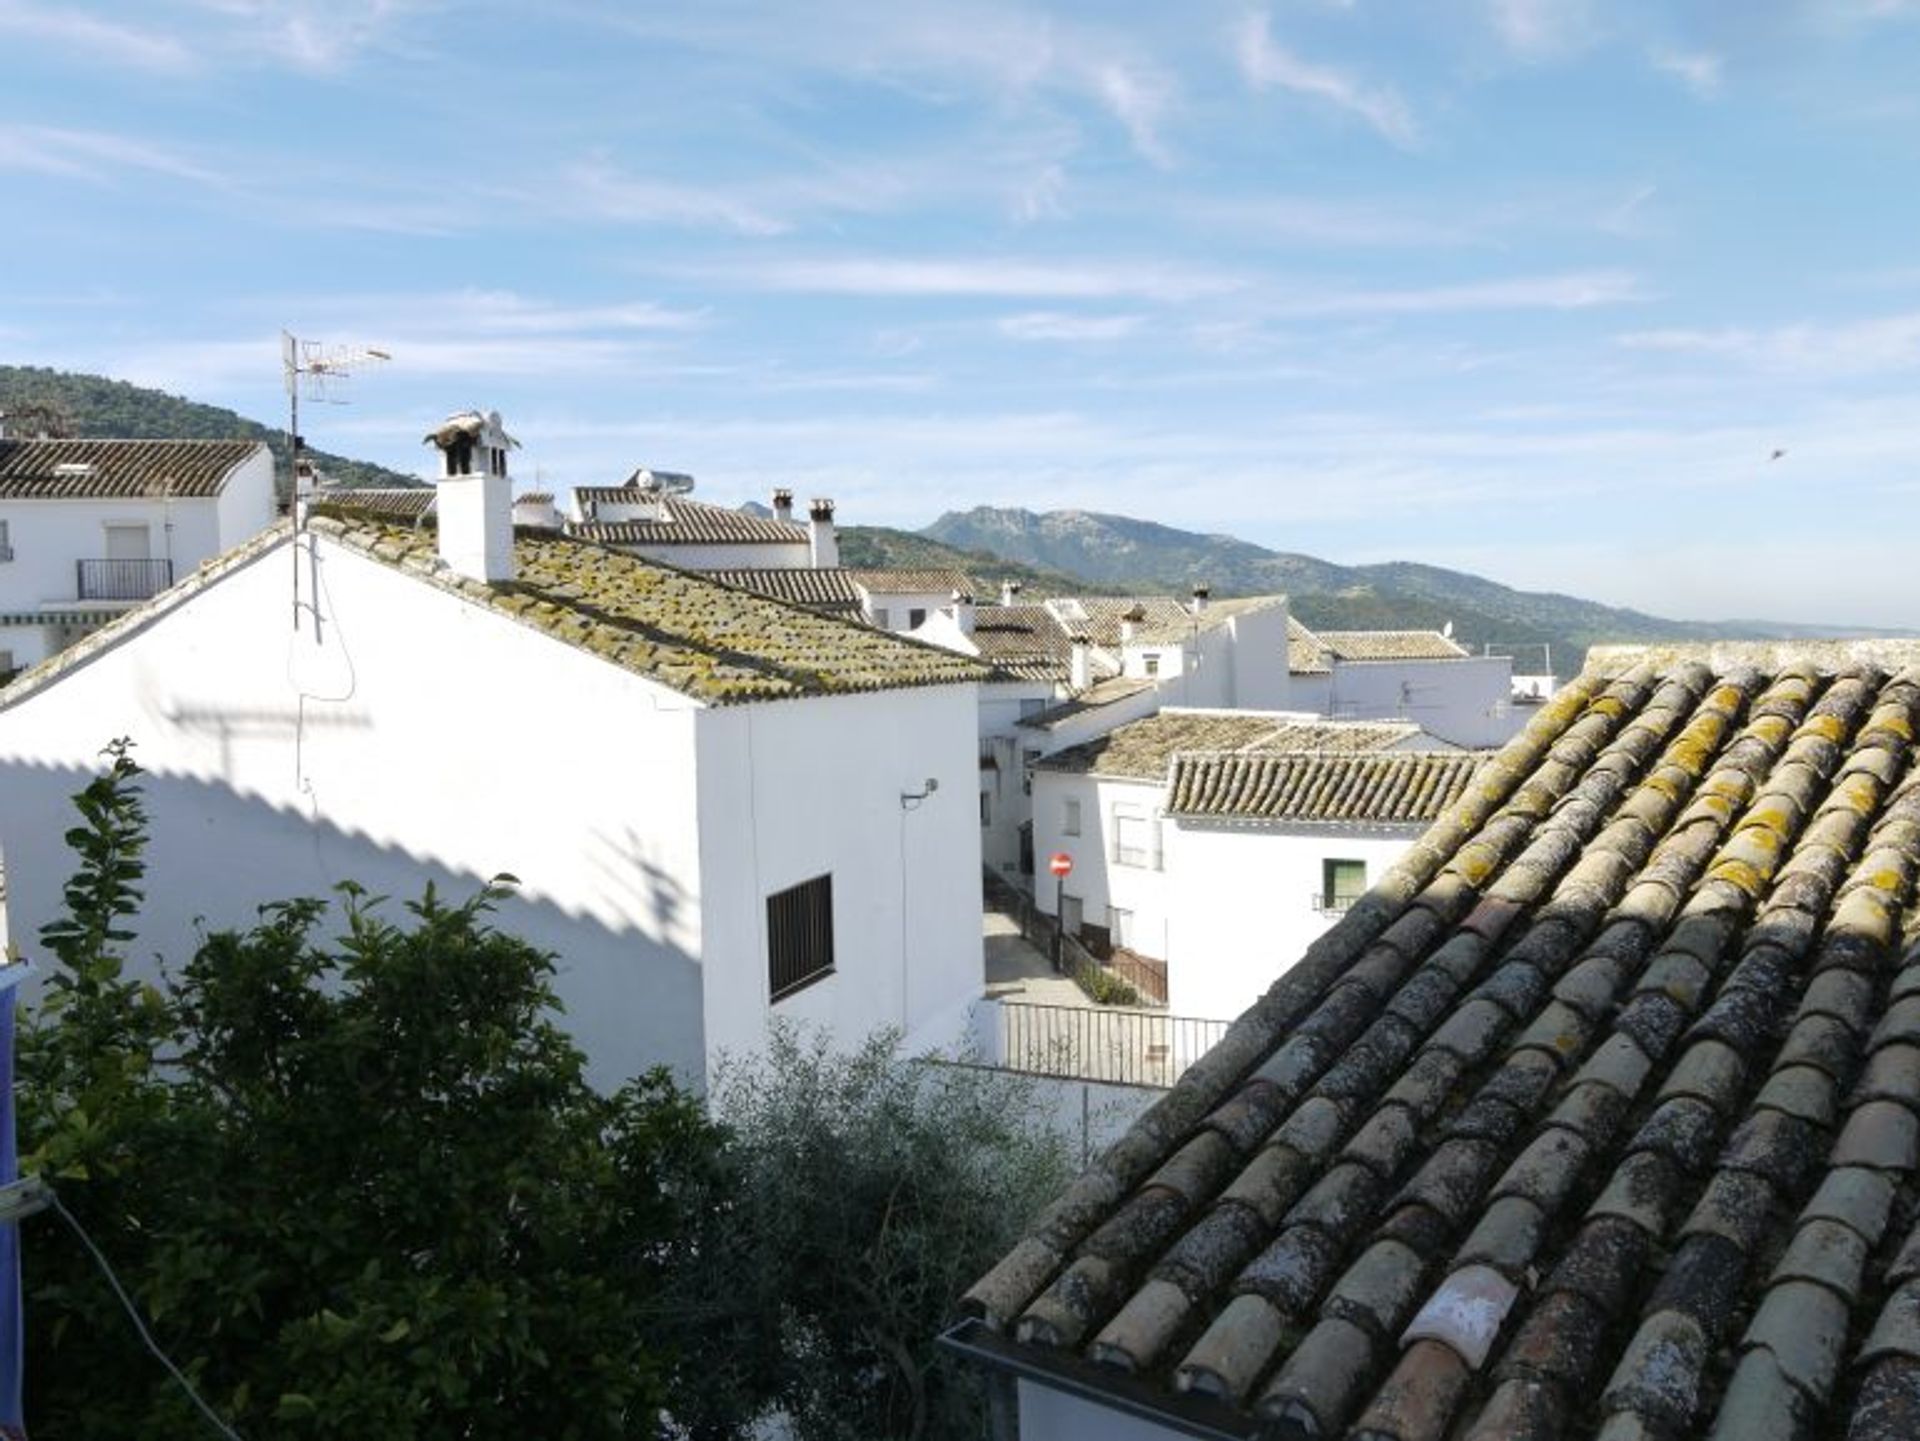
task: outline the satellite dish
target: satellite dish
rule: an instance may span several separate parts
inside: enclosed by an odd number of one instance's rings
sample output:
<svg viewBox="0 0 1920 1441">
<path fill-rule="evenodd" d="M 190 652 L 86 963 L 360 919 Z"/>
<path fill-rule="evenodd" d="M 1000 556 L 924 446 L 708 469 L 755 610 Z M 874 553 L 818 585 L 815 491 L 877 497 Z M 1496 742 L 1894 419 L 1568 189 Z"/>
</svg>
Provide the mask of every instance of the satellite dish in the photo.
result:
<svg viewBox="0 0 1920 1441">
<path fill-rule="evenodd" d="M 643 467 L 636 470 L 628 481 L 628 485 L 651 494 L 662 496 L 685 495 L 695 488 L 695 478 L 689 474 L 665 471 L 658 471 Z"/>
</svg>

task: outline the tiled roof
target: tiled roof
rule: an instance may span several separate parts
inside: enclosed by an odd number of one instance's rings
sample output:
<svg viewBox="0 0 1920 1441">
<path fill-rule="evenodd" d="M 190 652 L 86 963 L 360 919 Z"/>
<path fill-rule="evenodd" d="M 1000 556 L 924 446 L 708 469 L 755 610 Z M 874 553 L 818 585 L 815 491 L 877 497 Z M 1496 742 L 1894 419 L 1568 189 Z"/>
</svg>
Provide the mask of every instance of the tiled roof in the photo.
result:
<svg viewBox="0 0 1920 1441">
<path fill-rule="evenodd" d="M 705 703 L 719 705 L 982 681 L 991 674 L 973 658 L 714 583 L 701 575 L 551 533 L 520 531 L 514 545 L 518 579 L 495 585 L 452 575 L 438 560 L 435 534 L 328 508 L 315 510 L 307 525 L 339 544 Z M 0 694 L 10 703 L 175 608 L 218 579 L 287 538 L 283 522 L 199 568 L 193 575 L 20 677 Z"/>
<path fill-rule="evenodd" d="M 1920 944 L 1911 928 L 1920 851 L 1920 646 L 1892 643 L 1639 658 L 1608 652 L 1544 706 L 1407 855 L 1064 1195 L 965 1300 L 1027 1365 L 1065 1368 L 1163 1408 L 1204 1397 L 1245 1434 L 1485 1441 L 1837 1438 L 1884 1441 L 1920 1435 L 1920 1238 L 1913 1231 L 1920 1143 Z"/>
<path fill-rule="evenodd" d="M 1331 668 L 1324 645 L 1320 641 L 1317 635 L 1296 618 L 1290 616 L 1288 642 L 1289 672 L 1296 675 L 1331 674 Z"/>
<path fill-rule="evenodd" d="M 713 705 L 979 681 L 988 673 L 972 658 L 712 582 L 700 575 L 559 535 L 521 533 L 515 539 L 516 581 L 499 586 L 453 577 L 437 564 L 437 538 L 407 529 L 318 516 L 311 523 L 344 544 L 429 580 L 616 664 Z"/>
<path fill-rule="evenodd" d="M 1142 678 L 1115 676 L 1096 683 L 1074 696 L 1018 721 L 1019 726 L 1042 730 L 1051 730 L 1077 717 L 1154 688 L 1154 681 Z"/>
<path fill-rule="evenodd" d="M 814 610 L 858 615 L 862 610 L 862 600 L 848 570 L 836 568 L 776 567 L 706 571 L 702 573 L 712 580 Z"/>
<path fill-rule="evenodd" d="M 266 450 L 260 442 L 241 440 L 0 439 L 0 499 L 75 499 L 156 497 L 163 492 L 177 498 L 201 498 L 221 495 L 230 474 L 241 464 Z"/>
<path fill-rule="evenodd" d="M 1123 621 L 1132 616 L 1139 632 L 1150 630 L 1163 631 L 1189 626 L 1193 618 L 1185 606 L 1170 596 L 1114 597 L 1059 597 L 1045 604 L 1069 631 L 1081 631 L 1088 635 L 1095 646 L 1111 649 L 1120 645 L 1120 628 Z"/>
<path fill-rule="evenodd" d="M 974 578 L 956 569 L 929 568 L 925 569 L 857 569 L 850 572 L 855 583 L 868 593 L 903 594 L 921 594 L 936 593 L 946 597 L 957 592 L 979 598 L 983 593 Z"/>
<path fill-rule="evenodd" d="M 566 533 L 587 540 L 616 545 L 729 544 L 808 544 L 808 534 L 804 526 L 692 500 L 681 495 L 661 499 L 665 519 L 649 521 L 568 522 Z M 633 492 L 624 487 L 606 488 L 611 495 L 633 501 Z M 584 492 L 576 487 L 576 497 Z"/>
<path fill-rule="evenodd" d="M 1347 661 L 1456 659 L 1467 657 L 1470 653 L 1441 632 L 1428 630 L 1377 631 L 1320 631 L 1315 633 L 1323 646 L 1335 659 Z"/>
<path fill-rule="evenodd" d="M 1196 630 L 1205 630 L 1225 624 L 1234 619 L 1285 604 L 1287 598 L 1281 594 L 1210 601 L 1198 615 L 1182 607 L 1178 618 L 1162 622 L 1151 622 L 1137 627 L 1135 640 L 1149 644 L 1174 642 L 1184 639 Z"/>
<path fill-rule="evenodd" d="M 1316 720 L 1249 711 L 1167 709 L 1046 757 L 1036 769 L 1163 781 L 1177 752 L 1227 752 L 1251 749 L 1273 754 L 1313 752 L 1355 754 L 1383 750 L 1420 735 L 1420 728 L 1413 723 Z"/>
<path fill-rule="evenodd" d="M 1388 823 L 1430 823 L 1462 794 L 1485 755 L 1473 753 L 1306 754 L 1256 753 L 1179 753 L 1173 758 L 1166 811 L 1182 817 L 1244 821 L 1362 821 Z"/>
<path fill-rule="evenodd" d="M 1037 605 L 977 606 L 972 640 L 980 656 L 998 669 L 1028 679 L 1065 682 L 1069 675 L 1071 644 L 1067 634 L 1044 606 Z"/>
<path fill-rule="evenodd" d="M 436 486 L 423 485 L 416 487 L 359 487 L 320 491 L 313 497 L 314 503 L 367 515 L 396 519 L 414 520 L 434 512 L 437 494 Z"/>
</svg>

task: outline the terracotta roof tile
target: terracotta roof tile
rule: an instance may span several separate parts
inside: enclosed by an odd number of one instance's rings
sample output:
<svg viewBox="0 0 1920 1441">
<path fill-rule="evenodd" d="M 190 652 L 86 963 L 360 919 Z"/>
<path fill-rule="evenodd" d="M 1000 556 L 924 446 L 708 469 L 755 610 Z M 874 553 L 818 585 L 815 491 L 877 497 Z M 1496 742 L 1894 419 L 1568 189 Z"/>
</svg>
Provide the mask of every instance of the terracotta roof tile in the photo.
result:
<svg viewBox="0 0 1920 1441">
<path fill-rule="evenodd" d="M 853 580 L 854 573 L 840 568 L 772 567 L 768 568 L 712 570 L 701 572 L 714 581 L 807 608 L 836 614 L 858 616 L 862 610 L 862 600 Z"/>
<path fill-rule="evenodd" d="M 1235 1159 L 1216 1190 L 1183 1196 L 1184 1225 L 1164 1246 L 1114 1261 L 1081 1324 L 1089 1337 L 1120 1323 L 1134 1376 L 1172 1396 L 1186 1386 L 1226 1396 L 1244 1417 L 1321 1435 L 1510 1437 L 1907 1436 L 1920 1409 L 1920 1232 L 1881 1276 L 1920 1161 L 1919 939 L 1902 946 L 1920 880 L 1917 645 L 1598 653 L 1598 660 L 1482 768 L 1377 889 L 1310 949 L 1076 1189 L 1088 1211 L 1057 1210 L 1021 1253 L 971 1289 L 964 1305 L 988 1324 L 1010 1329 L 1168 1155 L 1213 1128 Z M 1205 1237 L 1203 1266 L 1182 1258 L 1180 1234 Z M 1374 1285 L 1378 1276 L 1418 1274 L 1412 1289 Z"/>
<path fill-rule="evenodd" d="M 1361 754 L 1380 751 L 1419 737 L 1420 727 L 1406 722 L 1328 721 L 1269 712 L 1168 709 L 1119 727 L 1108 734 L 1047 756 L 1038 768 L 1060 772 L 1163 781 L 1179 754 L 1191 752 L 1204 753 L 1215 760 L 1232 755 Z"/>
<path fill-rule="evenodd" d="M 1309 754 L 1183 753 L 1174 756 L 1166 806 L 1169 815 L 1207 819 L 1405 822 L 1430 822 L 1456 801 L 1485 757 L 1477 753 Z"/>
<path fill-rule="evenodd" d="M 937 594 L 944 597 L 956 593 L 974 596 L 977 602 L 982 593 L 978 581 L 967 573 L 950 568 L 890 569 L 852 569 L 848 573 L 853 582 L 866 592 L 894 594 Z"/>
<path fill-rule="evenodd" d="M 1425 660 L 1466 658 L 1470 653 L 1439 631 L 1406 630 L 1390 631 L 1323 631 L 1313 633 L 1327 653 L 1335 659 L 1345 661 Z"/>
<path fill-rule="evenodd" d="M 682 496 L 661 497 L 662 519 L 654 520 L 567 522 L 566 534 L 603 544 L 653 546 L 735 544 L 808 544 L 808 531 L 803 525 L 698 501 Z M 586 488 L 586 494 L 633 503 L 634 492 L 625 487 Z M 583 489 L 575 488 L 577 498 Z"/>
<path fill-rule="evenodd" d="M 386 519 L 412 521 L 435 512 L 438 490 L 429 484 L 415 487 L 359 487 L 321 490 L 313 496 L 313 502 L 343 512 L 350 512 Z"/>
<path fill-rule="evenodd" d="M 243 440 L 0 439 L 0 500 L 126 498 L 156 496 L 162 493 L 178 498 L 200 498 L 221 495 L 230 474 L 244 462 L 266 450 L 260 442 Z"/>
</svg>

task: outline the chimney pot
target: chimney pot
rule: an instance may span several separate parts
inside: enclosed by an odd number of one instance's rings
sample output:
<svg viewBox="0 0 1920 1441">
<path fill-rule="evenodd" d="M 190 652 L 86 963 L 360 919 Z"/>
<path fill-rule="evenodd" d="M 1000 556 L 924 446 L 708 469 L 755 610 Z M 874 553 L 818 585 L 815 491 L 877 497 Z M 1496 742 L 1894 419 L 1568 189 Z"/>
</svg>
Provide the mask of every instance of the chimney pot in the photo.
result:
<svg viewBox="0 0 1920 1441">
<path fill-rule="evenodd" d="M 1016 599 L 1022 589 L 1022 584 L 1018 581 L 1009 579 L 1002 582 L 1000 593 L 1000 604 L 1004 606 L 1010 606 L 1016 603 Z"/>
<path fill-rule="evenodd" d="M 834 520 L 834 502 L 829 499 L 816 499 L 810 504 L 808 533 L 811 567 L 817 569 L 836 569 L 840 564 Z"/>
<path fill-rule="evenodd" d="M 1069 685 L 1074 692 L 1083 692 L 1091 686 L 1091 639 L 1083 632 L 1077 632 L 1070 637 L 1071 647 Z"/>
<path fill-rule="evenodd" d="M 514 580 L 512 483 L 506 462 L 508 451 L 516 444 L 504 430 L 497 412 L 454 415 L 427 439 L 442 450 L 443 464 L 435 501 L 438 549 L 441 560 L 457 574 L 491 583 Z"/>
<path fill-rule="evenodd" d="M 1192 586 L 1192 611 L 1196 616 L 1206 610 L 1210 594 L 1210 587 L 1206 584 L 1202 583 Z"/>
<path fill-rule="evenodd" d="M 963 635 L 972 635 L 975 628 L 975 601 L 973 595 L 964 591 L 955 591 L 952 596 L 952 608 L 957 627 Z"/>
<path fill-rule="evenodd" d="M 791 522 L 793 518 L 793 495 L 791 489 L 777 488 L 772 492 L 772 507 L 775 518 L 783 522 Z"/>
</svg>

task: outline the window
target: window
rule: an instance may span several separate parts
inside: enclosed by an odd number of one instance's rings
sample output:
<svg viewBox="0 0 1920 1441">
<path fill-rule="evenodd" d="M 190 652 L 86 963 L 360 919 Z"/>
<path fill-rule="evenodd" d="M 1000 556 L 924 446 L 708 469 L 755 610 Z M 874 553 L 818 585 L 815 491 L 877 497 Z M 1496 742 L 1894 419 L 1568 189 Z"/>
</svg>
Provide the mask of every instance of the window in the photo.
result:
<svg viewBox="0 0 1920 1441">
<path fill-rule="evenodd" d="M 980 825 L 988 828 L 991 824 L 991 793 L 983 790 L 979 794 Z"/>
<path fill-rule="evenodd" d="M 1067 935 L 1077 938 L 1081 935 L 1083 928 L 1083 903 L 1082 898 L 1063 891 L 1060 896 L 1060 927 Z"/>
<path fill-rule="evenodd" d="M 872 624 L 881 629 L 889 629 L 891 625 L 890 610 L 886 607 L 875 607 L 872 612 Z"/>
<path fill-rule="evenodd" d="M 1026 795 L 1031 795 L 1032 789 L 1033 768 L 1041 758 L 1041 752 L 1036 749 L 1028 749 L 1023 752 L 1022 767 L 1022 775 L 1023 779 L 1022 792 Z"/>
<path fill-rule="evenodd" d="M 109 523 L 104 526 L 105 557 L 110 560 L 145 560 L 150 558 L 151 548 L 150 526 L 144 523 Z"/>
<path fill-rule="evenodd" d="M 1048 700 L 1037 698 L 1028 698 L 1019 701 L 1019 719 L 1026 719 L 1041 712 L 1049 704 Z M 0 531 L 0 538 L 3 538 L 3 531 Z"/>
<path fill-rule="evenodd" d="M 834 972 L 834 947 L 831 874 L 817 877 L 767 897 L 767 910 L 770 1000 L 779 1000 Z"/>
<path fill-rule="evenodd" d="M 909 609 L 908 616 L 908 630 L 917 629 L 925 623 L 927 615 L 926 609 L 917 607 Z"/>
<path fill-rule="evenodd" d="M 1323 861 L 1323 886 L 1317 908 L 1328 913 L 1342 913 L 1350 909 L 1365 893 L 1367 886 L 1365 861 L 1360 860 L 1330 858 Z"/>
<path fill-rule="evenodd" d="M 1081 835 L 1081 802 L 1073 797 L 1063 800 L 1062 821 L 1061 829 L 1063 835 L 1076 836 Z"/>
<path fill-rule="evenodd" d="M 0 520 L 0 563 L 13 560 L 13 550 L 11 545 L 10 528 L 10 521 Z"/>
<path fill-rule="evenodd" d="M 1109 907 L 1110 944 L 1117 948 L 1132 949 L 1135 943 L 1135 933 L 1136 929 L 1134 913 L 1130 910 Z"/>
<path fill-rule="evenodd" d="M 1118 864 L 1141 868 L 1160 869 L 1160 841 L 1158 820 L 1148 816 L 1116 810 L 1113 818 L 1114 860 Z"/>
<path fill-rule="evenodd" d="M 1149 653 L 1144 656 L 1143 663 L 1145 676 L 1154 677 L 1159 674 L 1160 664 L 1160 656 L 1156 653 Z"/>
</svg>

